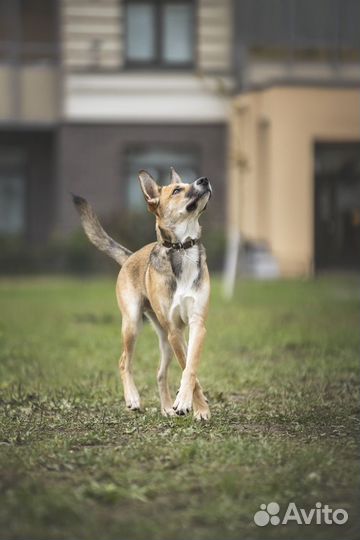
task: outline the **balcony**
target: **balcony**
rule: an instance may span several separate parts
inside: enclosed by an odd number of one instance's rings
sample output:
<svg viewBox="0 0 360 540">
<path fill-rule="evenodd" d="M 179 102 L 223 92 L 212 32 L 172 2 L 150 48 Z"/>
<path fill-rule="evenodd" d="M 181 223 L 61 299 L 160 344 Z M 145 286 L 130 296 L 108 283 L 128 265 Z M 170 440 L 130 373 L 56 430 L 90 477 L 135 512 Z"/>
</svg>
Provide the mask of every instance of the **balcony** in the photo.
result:
<svg viewBox="0 0 360 540">
<path fill-rule="evenodd" d="M 51 124 L 55 122 L 59 115 L 58 60 L 58 53 L 55 46 L 35 43 L 30 43 L 21 48 L 13 43 L 0 43 L 0 123 L 10 124 L 29 123 Z"/>
<path fill-rule="evenodd" d="M 302 84 L 334 86 L 355 86 L 360 84 L 360 35 L 358 31 L 358 22 L 360 18 L 360 4 L 354 0 L 319 0 L 315 2 L 308 0 L 280 0 L 269 2 L 262 0 L 255 2 L 248 0 L 235 0 L 235 12 L 236 38 L 234 56 L 238 90 L 246 90 L 280 84 L 293 85 Z"/>
<path fill-rule="evenodd" d="M 3 0 L 0 4 L 0 124 L 17 124 L 28 123 L 50 124 L 56 121 L 59 115 L 58 82 L 59 49 L 58 44 L 57 5 L 56 0 Z"/>
</svg>

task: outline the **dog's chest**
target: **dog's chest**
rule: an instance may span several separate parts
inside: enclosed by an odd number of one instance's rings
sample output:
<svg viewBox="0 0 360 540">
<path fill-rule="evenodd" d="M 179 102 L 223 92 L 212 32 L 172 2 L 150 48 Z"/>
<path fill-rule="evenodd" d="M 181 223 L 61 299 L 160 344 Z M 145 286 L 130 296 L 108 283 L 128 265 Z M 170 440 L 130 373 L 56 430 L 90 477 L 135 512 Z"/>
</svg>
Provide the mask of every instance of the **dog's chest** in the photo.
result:
<svg viewBox="0 0 360 540">
<path fill-rule="evenodd" d="M 199 259 L 200 255 L 197 246 L 185 251 L 177 253 L 173 258 L 172 265 L 176 281 L 176 289 L 174 293 L 171 309 L 178 311 L 183 321 L 187 323 L 194 301 L 196 301 L 197 293 L 197 289 L 195 285 L 198 280 L 200 268 L 200 264 Z"/>
</svg>

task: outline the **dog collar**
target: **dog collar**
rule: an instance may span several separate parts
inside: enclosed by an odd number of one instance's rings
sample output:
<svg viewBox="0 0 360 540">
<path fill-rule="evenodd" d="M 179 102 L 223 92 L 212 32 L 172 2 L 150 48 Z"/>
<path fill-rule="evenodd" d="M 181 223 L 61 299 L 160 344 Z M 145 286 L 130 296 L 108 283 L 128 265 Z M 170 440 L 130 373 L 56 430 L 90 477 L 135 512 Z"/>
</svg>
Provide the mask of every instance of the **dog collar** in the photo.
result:
<svg viewBox="0 0 360 540">
<path fill-rule="evenodd" d="M 164 247 L 173 249 L 178 250 L 184 249 L 185 250 L 190 248 L 197 244 L 199 241 L 199 239 L 191 239 L 183 243 L 180 242 L 174 243 L 165 240 L 161 243 Z"/>
</svg>

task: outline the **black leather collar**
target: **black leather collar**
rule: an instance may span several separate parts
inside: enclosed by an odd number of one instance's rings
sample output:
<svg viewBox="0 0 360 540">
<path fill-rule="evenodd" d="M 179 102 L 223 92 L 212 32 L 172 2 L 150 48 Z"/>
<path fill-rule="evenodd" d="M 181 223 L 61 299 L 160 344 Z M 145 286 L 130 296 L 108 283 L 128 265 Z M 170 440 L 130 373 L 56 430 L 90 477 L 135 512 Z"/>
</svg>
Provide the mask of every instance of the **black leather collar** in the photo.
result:
<svg viewBox="0 0 360 540">
<path fill-rule="evenodd" d="M 174 243 L 164 240 L 162 243 L 163 247 L 170 248 L 175 250 L 179 250 L 184 249 L 184 250 L 188 249 L 192 247 L 198 243 L 200 239 L 196 239 L 191 239 L 183 243 L 180 242 Z"/>
</svg>

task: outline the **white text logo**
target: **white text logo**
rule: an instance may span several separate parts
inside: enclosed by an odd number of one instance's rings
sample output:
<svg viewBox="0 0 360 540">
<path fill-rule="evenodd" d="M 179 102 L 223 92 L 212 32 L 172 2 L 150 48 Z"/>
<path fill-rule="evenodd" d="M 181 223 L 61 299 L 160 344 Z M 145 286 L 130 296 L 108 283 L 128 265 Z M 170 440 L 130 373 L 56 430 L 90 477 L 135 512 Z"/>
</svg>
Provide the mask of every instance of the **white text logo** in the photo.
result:
<svg viewBox="0 0 360 540">
<path fill-rule="evenodd" d="M 314 524 L 319 525 L 323 524 L 330 525 L 334 524 L 338 525 L 342 525 L 348 521 L 348 514 L 346 510 L 340 508 L 333 510 L 328 504 L 322 505 L 322 502 L 317 502 L 314 508 L 307 510 L 303 508 L 298 508 L 294 502 L 290 502 L 287 507 L 281 519 L 279 515 L 280 511 L 280 505 L 276 502 L 260 505 L 260 510 L 255 513 L 254 518 L 255 524 L 261 527 L 271 524 L 275 526 L 280 524 L 285 525 L 290 522 L 294 522 L 300 525 L 305 525 Z"/>
</svg>

